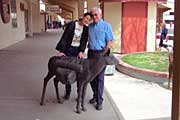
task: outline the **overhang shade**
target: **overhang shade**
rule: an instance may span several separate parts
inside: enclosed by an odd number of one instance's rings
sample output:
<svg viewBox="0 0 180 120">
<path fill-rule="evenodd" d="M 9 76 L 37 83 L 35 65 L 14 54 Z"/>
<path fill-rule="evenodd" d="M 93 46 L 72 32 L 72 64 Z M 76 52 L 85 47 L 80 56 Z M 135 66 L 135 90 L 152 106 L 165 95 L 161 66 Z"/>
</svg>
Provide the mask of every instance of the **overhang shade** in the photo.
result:
<svg viewBox="0 0 180 120">
<path fill-rule="evenodd" d="M 161 2 L 166 3 L 168 1 L 166 0 L 100 0 L 100 2 Z"/>
<path fill-rule="evenodd" d="M 166 4 L 158 4 L 158 9 L 162 12 L 164 12 L 169 10 L 174 9 L 173 7 L 169 6 Z"/>
<path fill-rule="evenodd" d="M 42 2 L 47 3 L 48 3 L 48 0 L 41 0 Z"/>
</svg>

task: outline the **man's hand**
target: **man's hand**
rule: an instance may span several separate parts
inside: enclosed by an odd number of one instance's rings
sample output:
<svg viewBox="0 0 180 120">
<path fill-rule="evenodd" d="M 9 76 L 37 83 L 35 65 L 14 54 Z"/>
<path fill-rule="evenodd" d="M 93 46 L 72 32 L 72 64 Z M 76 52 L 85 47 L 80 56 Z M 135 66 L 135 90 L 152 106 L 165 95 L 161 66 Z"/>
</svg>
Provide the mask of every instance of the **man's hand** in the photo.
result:
<svg viewBox="0 0 180 120">
<path fill-rule="evenodd" d="M 108 40 L 107 44 L 104 50 L 104 54 L 105 56 L 109 56 L 110 52 L 110 49 L 112 45 L 112 40 Z"/>
<path fill-rule="evenodd" d="M 109 56 L 110 52 L 110 48 L 105 48 L 103 52 L 104 57 L 105 56 Z"/>
<path fill-rule="evenodd" d="M 57 52 L 57 56 L 66 56 L 63 52 L 59 52 L 58 54 Z"/>
</svg>

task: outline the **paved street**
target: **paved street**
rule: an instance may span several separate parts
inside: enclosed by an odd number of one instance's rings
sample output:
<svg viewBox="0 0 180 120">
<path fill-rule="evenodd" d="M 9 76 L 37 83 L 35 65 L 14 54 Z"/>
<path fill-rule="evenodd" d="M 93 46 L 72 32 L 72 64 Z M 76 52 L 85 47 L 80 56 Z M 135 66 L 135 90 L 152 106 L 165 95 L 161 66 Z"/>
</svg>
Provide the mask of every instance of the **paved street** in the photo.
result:
<svg viewBox="0 0 180 120">
<path fill-rule="evenodd" d="M 89 85 L 88 87 L 88 93 L 86 98 L 86 102 L 88 111 L 80 115 L 75 113 L 76 97 L 76 84 L 73 84 L 73 91 L 71 97 L 69 101 L 65 101 L 64 104 L 59 104 L 56 102 L 56 98 L 52 80 L 48 84 L 46 95 L 46 106 L 41 106 L 39 105 L 42 89 L 43 79 L 47 72 L 47 64 L 49 57 L 56 54 L 55 47 L 60 38 L 62 32 L 61 30 L 55 31 L 50 31 L 46 33 L 37 34 L 30 38 L 28 38 L 23 41 L 8 47 L 0 50 L 0 116 L 0 120 L 170 120 L 171 110 L 171 100 L 172 92 L 162 87 L 157 84 L 138 79 L 133 78 L 123 74 L 116 71 L 114 75 L 105 77 L 105 88 L 106 86 L 104 97 L 104 109 L 100 111 L 95 110 L 94 106 L 89 104 L 88 100 L 93 96 Z M 63 96 L 64 92 L 64 86 L 60 84 L 60 95 Z"/>
<path fill-rule="evenodd" d="M 87 109 L 88 111 L 80 115 L 75 113 L 76 97 L 76 84 L 73 85 L 73 91 L 71 97 L 69 101 L 65 101 L 64 104 L 57 104 L 56 99 L 55 92 L 52 81 L 50 81 L 47 88 L 46 99 L 46 106 L 40 106 L 39 104 L 42 90 L 43 80 L 44 77 L 47 72 L 47 64 L 49 57 L 56 54 L 55 46 L 59 40 L 60 36 L 62 31 L 50 31 L 47 33 L 42 33 L 34 36 L 23 41 L 13 45 L 7 48 L 0 50 L 0 67 L 1 65 L 0 72 L 0 120 L 118 120 L 118 117 L 109 99 L 105 94 L 104 109 L 100 111 L 95 110 L 94 106 L 89 104 L 88 101 L 92 96 L 91 90 L 89 86 L 88 93 L 86 99 Z M 64 86 L 60 84 L 60 95 L 63 96 L 64 92 Z"/>
</svg>

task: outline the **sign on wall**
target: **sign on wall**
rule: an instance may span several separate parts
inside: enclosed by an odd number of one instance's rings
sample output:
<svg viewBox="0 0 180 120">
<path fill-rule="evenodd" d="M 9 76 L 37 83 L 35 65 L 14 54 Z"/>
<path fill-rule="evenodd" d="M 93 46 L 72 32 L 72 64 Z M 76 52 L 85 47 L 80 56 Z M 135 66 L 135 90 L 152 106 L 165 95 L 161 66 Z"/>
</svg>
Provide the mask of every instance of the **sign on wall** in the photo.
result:
<svg viewBox="0 0 180 120">
<path fill-rule="evenodd" d="M 13 28 L 17 28 L 18 24 L 17 26 L 17 11 L 16 4 L 16 0 L 11 0 L 11 14 L 12 22 L 12 26 Z"/>
<path fill-rule="evenodd" d="M 62 9 L 58 6 L 60 5 L 46 5 L 46 11 L 48 12 L 61 13 L 62 13 Z"/>
</svg>

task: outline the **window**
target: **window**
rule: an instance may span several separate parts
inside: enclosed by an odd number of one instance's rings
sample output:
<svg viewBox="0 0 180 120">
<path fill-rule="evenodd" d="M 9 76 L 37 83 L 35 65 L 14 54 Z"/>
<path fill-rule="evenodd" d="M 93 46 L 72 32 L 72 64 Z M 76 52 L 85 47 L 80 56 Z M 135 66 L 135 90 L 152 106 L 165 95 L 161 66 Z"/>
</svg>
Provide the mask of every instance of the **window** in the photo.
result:
<svg viewBox="0 0 180 120">
<path fill-rule="evenodd" d="M 85 0 L 84 3 L 84 13 L 86 13 L 88 11 L 87 6 L 87 0 Z"/>
<path fill-rule="evenodd" d="M 174 12 L 170 12 L 170 15 L 174 15 Z"/>
<path fill-rule="evenodd" d="M 17 13 L 16 4 L 16 0 L 12 0 L 10 1 L 11 5 L 11 14 L 12 22 L 12 26 L 13 28 L 17 28 Z"/>
</svg>

